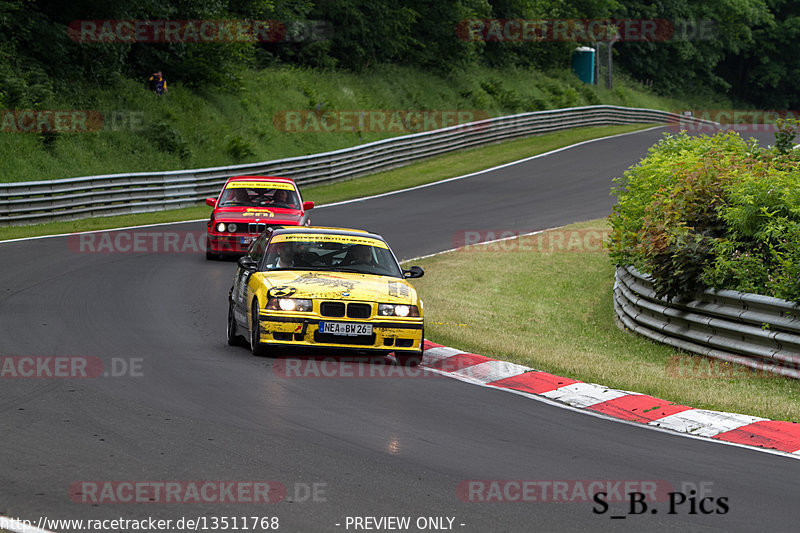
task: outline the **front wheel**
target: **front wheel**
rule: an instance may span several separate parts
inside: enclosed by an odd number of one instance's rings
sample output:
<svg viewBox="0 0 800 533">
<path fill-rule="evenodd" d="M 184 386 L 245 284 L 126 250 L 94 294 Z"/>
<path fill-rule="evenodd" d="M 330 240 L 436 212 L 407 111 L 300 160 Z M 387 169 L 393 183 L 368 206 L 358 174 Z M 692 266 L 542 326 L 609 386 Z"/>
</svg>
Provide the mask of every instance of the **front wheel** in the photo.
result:
<svg viewBox="0 0 800 533">
<path fill-rule="evenodd" d="M 254 300 L 252 305 L 250 333 L 250 344 L 251 352 L 256 356 L 266 356 L 268 351 L 265 346 L 261 344 L 260 339 L 259 308 L 258 301 Z"/>
<path fill-rule="evenodd" d="M 206 260 L 215 260 L 219 259 L 219 258 L 218 254 L 213 253 L 209 240 L 207 238 L 206 245 L 206 250 L 205 252 Z"/>
<path fill-rule="evenodd" d="M 243 341 L 242 337 L 238 335 L 237 330 L 237 326 L 234 315 L 233 306 L 233 302 L 229 299 L 229 307 L 227 325 L 227 344 L 230 346 L 238 346 L 242 345 Z"/>
<path fill-rule="evenodd" d="M 399 366 L 408 367 L 413 367 L 417 366 L 421 363 L 422 359 L 421 354 L 415 354 L 395 354 L 395 358 Z"/>
</svg>

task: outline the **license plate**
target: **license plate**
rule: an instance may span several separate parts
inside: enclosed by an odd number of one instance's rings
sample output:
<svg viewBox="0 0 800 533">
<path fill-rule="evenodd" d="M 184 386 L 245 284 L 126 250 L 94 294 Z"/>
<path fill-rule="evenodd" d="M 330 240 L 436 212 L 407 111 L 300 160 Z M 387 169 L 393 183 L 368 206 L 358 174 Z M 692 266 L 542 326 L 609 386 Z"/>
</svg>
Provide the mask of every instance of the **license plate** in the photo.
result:
<svg viewBox="0 0 800 533">
<path fill-rule="evenodd" d="M 249 245 L 253 240 L 253 237 L 241 237 L 241 244 L 245 245 Z"/>
<path fill-rule="evenodd" d="M 366 335 L 372 335 L 372 325 L 370 324 L 339 322 L 320 322 L 319 327 L 319 332 L 337 335 L 351 336 Z"/>
</svg>

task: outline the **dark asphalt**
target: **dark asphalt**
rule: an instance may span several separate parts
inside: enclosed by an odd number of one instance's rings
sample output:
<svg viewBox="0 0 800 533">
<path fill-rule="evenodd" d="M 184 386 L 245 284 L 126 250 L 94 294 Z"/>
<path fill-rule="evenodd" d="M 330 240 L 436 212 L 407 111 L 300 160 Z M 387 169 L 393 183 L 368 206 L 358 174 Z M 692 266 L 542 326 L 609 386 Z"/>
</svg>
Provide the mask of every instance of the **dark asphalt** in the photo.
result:
<svg viewBox="0 0 800 533">
<path fill-rule="evenodd" d="M 0 379 L 0 514 L 29 519 L 82 519 L 276 516 L 282 531 L 346 531 L 347 516 L 410 516 L 413 524 L 420 517 L 453 517 L 456 531 L 796 531 L 796 491 L 800 462 L 792 459 L 640 428 L 562 409 L 513 394 L 435 376 L 429 379 L 285 378 L 276 368 L 276 360 L 254 358 L 245 350 L 224 344 L 225 299 L 233 274 L 233 262 L 206 262 L 202 253 L 83 253 L 64 237 L 0 244 L 0 356 L 83 356 L 100 358 L 108 371 L 122 362 L 140 364 L 135 375 L 78 379 Z M 466 230 L 536 230 L 607 215 L 612 207 L 611 179 L 640 158 L 661 133 L 652 131 L 592 143 L 470 178 L 311 212 L 315 224 L 363 227 L 383 234 L 402 259 L 451 248 L 454 234 Z M 610 515 L 625 515 L 627 504 L 615 504 L 603 515 L 593 513 L 594 502 L 472 502 L 459 500 L 457 486 L 467 480 L 658 480 L 678 490 L 703 486 L 713 498 L 727 497 L 727 514 L 692 514 L 688 502 L 670 516 L 667 502 L 655 503 L 658 512 L 611 520 Z M 288 487 L 288 500 L 274 504 L 89 504 L 72 501 L 69 488 L 80 481 L 191 481 L 277 481 Z M 202 222 L 155 228 L 151 231 L 204 231 Z M 316 483 L 324 491 L 312 502 L 304 488 Z"/>
</svg>

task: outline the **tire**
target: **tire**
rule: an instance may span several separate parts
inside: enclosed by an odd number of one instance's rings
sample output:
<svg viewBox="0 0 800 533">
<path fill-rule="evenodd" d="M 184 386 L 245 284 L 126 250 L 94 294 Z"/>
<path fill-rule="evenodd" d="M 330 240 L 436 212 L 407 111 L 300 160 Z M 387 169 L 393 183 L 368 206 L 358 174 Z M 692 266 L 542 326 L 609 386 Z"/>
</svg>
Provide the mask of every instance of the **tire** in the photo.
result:
<svg viewBox="0 0 800 533">
<path fill-rule="evenodd" d="M 410 354 L 395 354 L 395 358 L 398 366 L 409 367 L 413 367 L 417 366 L 421 363 L 422 359 L 421 353 L 414 353 Z"/>
<path fill-rule="evenodd" d="M 217 254 L 213 253 L 210 244 L 207 239 L 206 244 L 206 250 L 205 252 L 206 260 L 216 260 L 220 257 Z"/>
<path fill-rule="evenodd" d="M 259 332 L 260 328 L 259 321 L 259 310 L 258 301 L 254 299 L 251 310 L 250 341 L 250 346 L 252 354 L 255 356 L 263 357 L 268 355 L 268 349 L 259 342 Z"/>
<path fill-rule="evenodd" d="M 229 300 L 229 306 L 227 328 L 227 344 L 230 346 L 242 346 L 244 339 L 237 333 L 237 326 L 233 312 L 233 302 Z"/>
</svg>

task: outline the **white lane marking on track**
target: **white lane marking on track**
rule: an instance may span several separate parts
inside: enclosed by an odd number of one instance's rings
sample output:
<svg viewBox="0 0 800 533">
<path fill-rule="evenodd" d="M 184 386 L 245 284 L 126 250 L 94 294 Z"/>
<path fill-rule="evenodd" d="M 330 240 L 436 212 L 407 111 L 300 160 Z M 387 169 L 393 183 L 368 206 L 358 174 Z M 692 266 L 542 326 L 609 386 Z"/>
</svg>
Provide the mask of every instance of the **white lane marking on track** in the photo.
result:
<svg viewBox="0 0 800 533">
<path fill-rule="evenodd" d="M 365 197 L 327 204 L 320 207 L 329 207 L 364 201 L 368 200 L 416 190 L 443 184 L 472 177 L 504 168 L 551 155 L 580 146 L 591 143 L 624 136 L 647 132 L 656 129 L 668 127 L 664 125 L 658 125 L 650 128 L 593 139 L 591 139 L 556 149 L 550 151 L 482 170 L 458 176 L 395 191 L 388 192 Z"/>
<path fill-rule="evenodd" d="M 315 210 L 352 203 L 402 193 L 471 177 L 553 154 L 576 147 L 594 142 L 651 131 L 655 129 L 668 127 L 663 125 L 659 125 L 650 128 L 593 139 L 591 139 L 533 156 L 476 172 L 404 189 L 360 198 L 341 201 L 313 207 Z M 66 236 L 75 234 L 125 230 L 158 226 L 170 224 L 187 224 L 207 221 L 207 218 L 193 220 L 169 222 L 100 230 L 39 236 L 5 240 L 0 240 L 0 244 L 14 242 Z"/>
<path fill-rule="evenodd" d="M 472 243 L 472 245 L 483 245 L 510 240 L 522 237 L 526 237 L 557 229 L 565 226 L 558 226 L 560 227 L 555 227 L 517 235 L 486 241 L 481 241 L 476 243 Z M 401 264 L 424 259 L 460 250 L 467 247 L 463 246 L 458 248 L 454 248 L 413 258 L 401 260 Z"/>
<path fill-rule="evenodd" d="M 696 409 L 676 413 L 650 422 L 647 424 L 680 432 L 710 437 L 745 426 L 754 422 L 763 421 L 768 419 L 747 415 Z"/>
<path fill-rule="evenodd" d="M 534 370 L 528 367 L 509 362 L 496 360 L 491 360 L 458 370 L 452 373 L 479 381 L 483 383 L 488 383 L 519 375 Z"/>
<path fill-rule="evenodd" d="M 600 385 L 588 383 L 574 383 L 554 390 L 543 393 L 542 396 L 568 404 L 577 407 L 587 407 L 624 396 L 632 394 L 631 392 L 612 389 Z"/>
<path fill-rule="evenodd" d="M 96 230 L 91 230 L 80 232 L 57 234 L 22 238 L 5 240 L 0 240 L 0 244 L 24 241 L 68 236 L 75 235 L 122 231 L 136 229 L 178 224 L 187 224 L 207 221 L 210 219 L 205 218 L 203 219 L 157 223 L 143 225 L 112 228 Z"/>
</svg>

